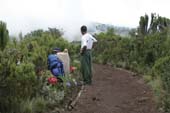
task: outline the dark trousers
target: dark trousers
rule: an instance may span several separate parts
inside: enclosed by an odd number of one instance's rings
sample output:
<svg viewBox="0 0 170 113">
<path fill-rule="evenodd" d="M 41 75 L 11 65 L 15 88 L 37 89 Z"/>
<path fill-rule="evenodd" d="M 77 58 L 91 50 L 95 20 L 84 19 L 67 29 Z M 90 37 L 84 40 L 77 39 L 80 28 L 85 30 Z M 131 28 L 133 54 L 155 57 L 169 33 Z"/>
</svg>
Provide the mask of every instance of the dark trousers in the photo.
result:
<svg viewBox="0 0 170 113">
<path fill-rule="evenodd" d="M 92 60 L 91 51 L 90 50 L 86 50 L 83 54 L 82 56 L 81 54 L 81 71 L 83 78 L 84 83 L 87 84 L 91 84 L 92 82 Z"/>
</svg>

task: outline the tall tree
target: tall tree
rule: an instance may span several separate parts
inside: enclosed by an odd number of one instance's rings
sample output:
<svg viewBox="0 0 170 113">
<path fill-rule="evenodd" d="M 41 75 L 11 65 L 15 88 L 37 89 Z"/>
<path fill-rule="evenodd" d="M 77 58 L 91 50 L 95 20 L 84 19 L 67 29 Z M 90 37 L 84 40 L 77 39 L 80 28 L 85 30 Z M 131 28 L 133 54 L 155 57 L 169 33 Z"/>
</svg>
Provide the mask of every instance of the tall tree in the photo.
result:
<svg viewBox="0 0 170 113">
<path fill-rule="evenodd" d="M 6 23 L 5 23 L 1 21 L 0 22 L 0 49 L 3 50 L 4 50 L 5 47 L 9 39 L 9 35 L 8 31 L 6 27 Z"/>
<path fill-rule="evenodd" d="M 147 14 L 144 15 L 146 16 L 142 16 L 140 17 L 139 26 L 139 34 L 143 36 L 145 36 L 148 32 L 148 21 L 149 19 Z"/>
</svg>

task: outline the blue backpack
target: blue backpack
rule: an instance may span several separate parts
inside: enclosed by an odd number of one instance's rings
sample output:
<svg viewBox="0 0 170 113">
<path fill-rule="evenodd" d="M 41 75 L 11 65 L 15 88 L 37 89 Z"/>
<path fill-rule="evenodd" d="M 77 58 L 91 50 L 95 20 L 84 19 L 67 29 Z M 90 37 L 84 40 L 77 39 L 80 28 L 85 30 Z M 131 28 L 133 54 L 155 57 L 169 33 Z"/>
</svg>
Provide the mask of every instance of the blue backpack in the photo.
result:
<svg viewBox="0 0 170 113">
<path fill-rule="evenodd" d="M 54 54 L 50 54 L 48 57 L 48 69 L 51 70 L 51 71 L 54 76 L 64 76 L 64 67 L 62 61 L 57 57 L 58 56 Z"/>
</svg>

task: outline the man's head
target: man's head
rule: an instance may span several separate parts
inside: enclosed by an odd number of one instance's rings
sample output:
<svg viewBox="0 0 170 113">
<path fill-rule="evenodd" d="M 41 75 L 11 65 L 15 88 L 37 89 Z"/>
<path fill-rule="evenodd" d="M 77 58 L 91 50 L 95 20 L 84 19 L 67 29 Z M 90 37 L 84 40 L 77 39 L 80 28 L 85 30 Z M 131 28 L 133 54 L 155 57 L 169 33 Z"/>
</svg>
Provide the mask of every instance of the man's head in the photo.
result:
<svg viewBox="0 0 170 113">
<path fill-rule="evenodd" d="M 52 52 L 54 54 L 59 53 L 57 52 L 61 52 L 61 49 L 59 48 L 54 48 Z"/>
<path fill-rule="evenodd" d="M 81 32 L 83 36 L 87 31 L 87 28 L 84 24 L 81 28 Z"/>
</svg>

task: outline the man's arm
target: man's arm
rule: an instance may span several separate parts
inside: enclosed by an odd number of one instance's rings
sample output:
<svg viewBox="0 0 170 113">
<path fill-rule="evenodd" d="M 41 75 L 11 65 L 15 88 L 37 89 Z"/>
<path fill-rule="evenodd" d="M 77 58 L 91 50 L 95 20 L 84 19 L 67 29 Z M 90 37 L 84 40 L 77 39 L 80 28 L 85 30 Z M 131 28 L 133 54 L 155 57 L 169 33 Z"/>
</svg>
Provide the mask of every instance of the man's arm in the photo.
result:
<svg viewBox="0 0 170 113">
<path fill-rule="evenodd" d="M 97 42 L 96 38 L 94 38 L 96 37 L 92 35 L 91 38 L 93 41 L 93 42 Z"/>
<path fill-rule="evenodd" d="M 94 43 L 93 43 L 92 47 L 95 48 L 97 40 L 96 40 L 95 36 L 91 36 L 91 40 L 92 39 Z"/>
<path fill-rule="evenodd" d="M 83 55 L 87 48 L 87 46 L 83 46 L 83 48 L 81 48 L 80 53 L 82 55 Z"/>
</svg>

